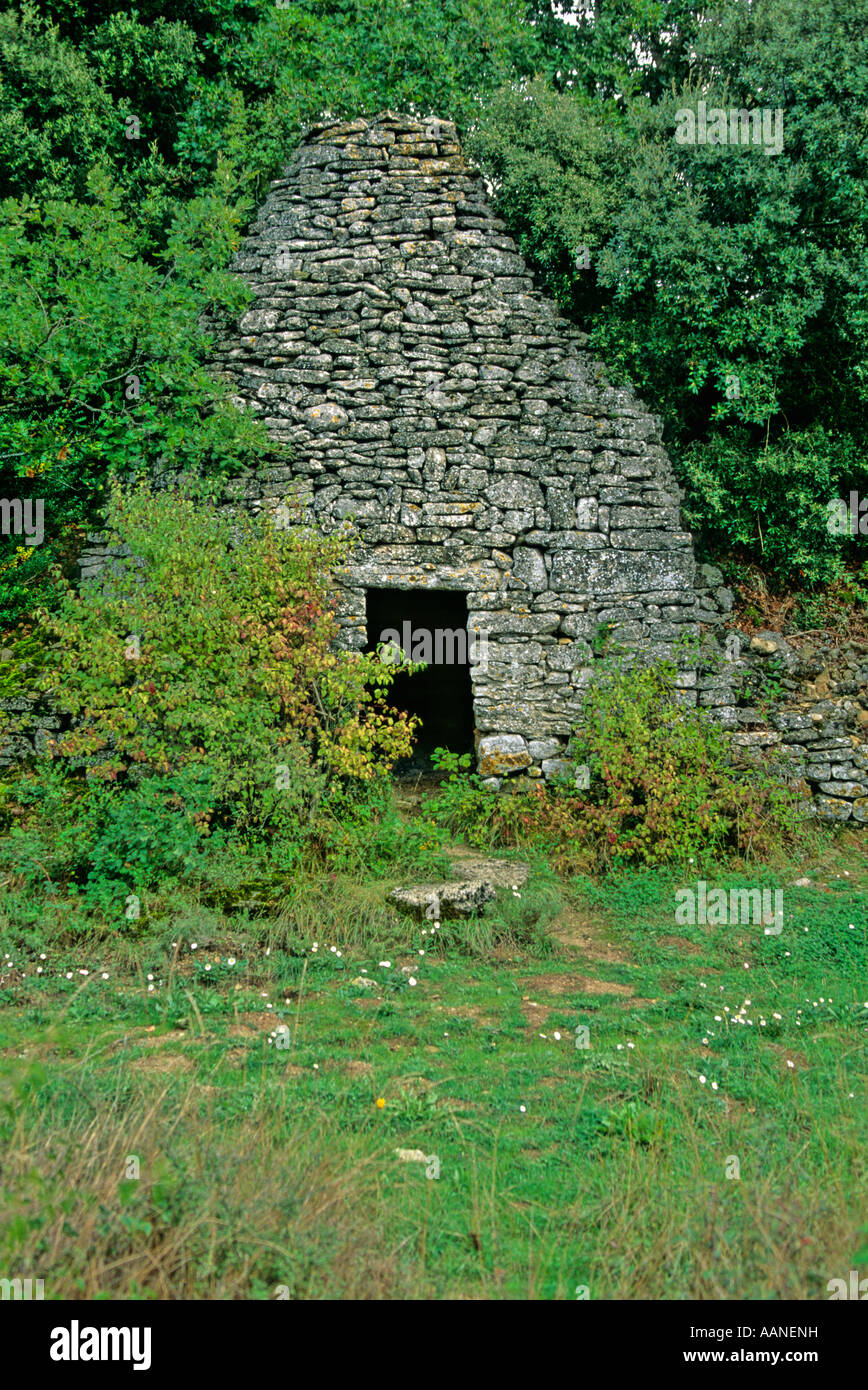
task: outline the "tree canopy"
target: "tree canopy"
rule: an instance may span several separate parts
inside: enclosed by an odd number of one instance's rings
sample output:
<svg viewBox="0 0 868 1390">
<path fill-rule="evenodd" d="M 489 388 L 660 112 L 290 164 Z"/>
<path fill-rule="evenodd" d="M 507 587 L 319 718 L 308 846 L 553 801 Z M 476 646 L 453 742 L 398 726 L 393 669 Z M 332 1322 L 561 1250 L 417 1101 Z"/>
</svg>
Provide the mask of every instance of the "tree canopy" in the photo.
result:
<svg viewBox="0 0 868 1390">
<path fill-rule="evenodd" d="M 861 539 L 828 534 L 827 501 L 866 487 L 866 134 L 868 130 L 868 0 L 600 0 L 552 5 L 541 0 L 247 0 L 146 0 L 130 11 L 115 0 L 31 0 L 0 15 L 0 275 L 4 289 L 4 329 L 0 337 L 0 487 L 6 496 L 34 492 L 45 499 L 46 541 L 39 547 L 0 537 L 0 624 L 6 629 L 44 601 L 51 562 L 74 558 L 84 530 L 99 518 L 109 480 L 171 464 L 200 474 L 208 486 L 275 449 L 208 375 L 203 313 L 241 311 L 246 291 L 226 270 L 255 206 L 312 119 L 325 114 L 369 114 L 389 106 L 455 119 L 470 152 L 492 180 L 500 208 L 544 285 L 585 329 L 611 374 L 628 379 L 662 416 L 703 557 L 764 566 L 781 583 L 811 586 L 835 578 Z M 781 152 L 757 144 L 679 143 L 680 112 L 781 112 Z"/>
</svg>

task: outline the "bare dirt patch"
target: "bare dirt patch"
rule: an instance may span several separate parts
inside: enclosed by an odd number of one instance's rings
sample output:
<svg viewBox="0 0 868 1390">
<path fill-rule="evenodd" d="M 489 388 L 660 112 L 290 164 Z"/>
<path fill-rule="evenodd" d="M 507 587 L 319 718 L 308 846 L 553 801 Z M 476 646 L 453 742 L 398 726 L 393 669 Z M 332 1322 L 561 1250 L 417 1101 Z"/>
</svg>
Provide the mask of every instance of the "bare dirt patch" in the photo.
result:
<svg viewBox="0 0 868 1390">
<path fill-rule="evenodd" d="M 228 1036 L 235 1038 L 260 1038 L 263 1034 L 262 1027 L 257 1028 L 247 1024 L 236 1024 L 227 1029 Z"/>
<path fill-rule="evenodd" d="M 546 995 L 558 997 L 575 994 L 632 996 L 634 992 L 632 986 L 581 975 L 563 974 L 549 974 L 536 976 L 523 982 L 524 988 L 531 988 L 535 995 Z"/>
<path fill-rule="evenodd" d="M 338 1072 L 355 1077 L 370 1077 L 373 1073 L 373 1068 L 371 1064 L 356 1058 L 344 1059 L 339 1057 L 329 1059 L 320 1065 L 323 1072 Z"/>
<path fill-rule="evenodd" d="M 147 1047 L 162 1047 L 168 1043 L 184 1039 L 190 1040 L 190 1034 L 185 1030 L 177 1029 L 168 1031 L 162 1034 L 157 1034 L 145 1037 L 141 1036 L 129 1040 Z"/>
<path fill-rule="evenodd" d="M 806 1054 L 785 1044 L 773 1042 L 765 1038 L 766 1047 L 771 1051 L 777 1054 L 783 1059 L 782 1064 L 785 1070 L 807 1070 L 810 1064 Z M 795 1066 L 791 1069 L 786 1067 L 786 1061 L 792 1061 Z"/>
<path fill-rule="evenodd" d="M 232 1027 L 250 1029 L 249 1034 L 240 1031 L 233 1034 L 235 1036 L 262 1036 L 267 1025 L 272 1026 L 273 1015 L 269 1011 L 253 1012 L 250 1011 L 236 1015 L 238 1022 Z"/>
<path fill-rule="evenodd" d="M 445 851 L 454 877 L 461 878 L 486 880 L 496 887 L 509 888 L 516 886 L 520 888 L 527 880 L 529 873 L 529 866 L 523 862 L 485 857 L 478 852 L 465 846 L 454 846 Z"/>
<path fill-rule="evenodd" d="M 373 1074 L 373 1068 L 370 1063 L 357 1059 L 351 1059 L 343 1064 L 345 1070 L 349 1075 L 358 1076 L 368 1076 Z"/>
<path fill-rule="evenodd" d="M 671 935 L 657 938 L 656 944 L 679 951 L 683 954 L 695 955 L 700 954 L 702 949 L 698 944 L 680 936 Z"/>
<path fill-rule="evenodd" d="M 244 1067 L 256 1054 L 253 1049 L 246 1047 L 235 1047 L 225 1050 L 220 1059 L 221 1063 L 237 1068 Z M 280 1075 L 285 1076 L 300 1076 L 305 1074 L 310 1070 L 288 1062 L 280 1062 Z M 279 1052 L 278 1057 L 285 1055 Z"/>
<path fill-rule="evenodd" d="M 136 1058 L 134 1063 L 137 1073 L 167 1073 L 172 1074 L 187 1073 L 193 1070 L 194 1066 L 193 1059 L 184 1054 L 155 1052 L 151 1055 Z"/>
<path fill-rule="evenodd" d="M 610 930 L 605 922 L 587 910 L 568 904 L 549 927 L 551 936 L 572 952 L 577 952 L 585 961 L 596 962 L 630 964 L 629 957 L 609 939 Z"/>
<path fill-rule="evenodd" d="M 533 995 L 524 995 L 520 1009 L 529 1026 L 527 1032 L 534 1035 L 556 1008 L 555 1004 L 540 1003 L 541 999 L 563 999 L 567 996 L 576 995 L 604 998 L 611 998 L 624 1007 L 640 1007 L 656 1002 L 635 995 L 632 986 L 582 975 L 554 974 L 538 976 L 523 982 L 525 988 L 533 989 Z"/>
<path fill-rule="evenodd" d="M 201 1038 L 193 1038 L 187 1030 L 176 1029 L 160 1034 L 155 1033 L 155 1025 L 149 1027 L 135 1029 L 114 1040 L 105 1050 L 105 1056 L 113 1056 L 120 1052 L 125 1052 L 132 1048 L 144 1048 L 152 1051 L 182 1040 L 189 1042 L 201 1041 Z"/>
</svg>

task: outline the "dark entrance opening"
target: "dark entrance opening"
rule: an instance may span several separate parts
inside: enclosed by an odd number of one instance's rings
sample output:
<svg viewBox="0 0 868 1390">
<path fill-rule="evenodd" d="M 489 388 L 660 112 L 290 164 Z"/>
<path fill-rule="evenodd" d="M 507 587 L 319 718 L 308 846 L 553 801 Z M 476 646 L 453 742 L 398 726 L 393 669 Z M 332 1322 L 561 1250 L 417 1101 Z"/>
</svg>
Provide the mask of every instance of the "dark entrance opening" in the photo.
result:
<svg viewBox="0 0 868 1390">
<path fill-rule="evenodd" d="M 369 589 L 366 596 L 368 650 L 374 650 L 384 642 L 401 648 L 410 659 L 427 661 L 426 669 L 410 675 L 398 673 L 388 697 L 393 706 L 419 716 L 422 722 L 412 757 L 395 765 L 394 774 L 400 776 L 431 773 L 430 754 L 439 746 L 457 753 L 473 752 L 474 725 L 469 661 L 470 637 L 467 627 L 468 612 L 465 592 L 437 590 L 413 591 L 390 589 Z"/>
</svg>

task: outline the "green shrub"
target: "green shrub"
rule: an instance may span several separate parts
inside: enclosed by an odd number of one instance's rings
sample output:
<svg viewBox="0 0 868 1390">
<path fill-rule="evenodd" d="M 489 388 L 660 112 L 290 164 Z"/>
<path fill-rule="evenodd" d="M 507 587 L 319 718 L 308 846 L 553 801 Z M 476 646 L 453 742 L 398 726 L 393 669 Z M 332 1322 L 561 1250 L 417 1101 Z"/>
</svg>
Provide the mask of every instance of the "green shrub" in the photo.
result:
<svg viewBox="0 0 868 1390">
<path fill-rule="evenodd" d="M 208 849 L 218 849 L 226 837 L 221 829 L 207 835 L 207 817 L 213 801 L 213 788 L 206 770 L 198 768 L 171 776 L 149 777 L 126 788 L 123 795 L 104 783 L 93 788 L 85 801 L 77 825 L 82 854 L 78 866 L 87 905 L 97 905 L 108 910 L 123 901 L 127 895 L 173 879 L 202 878 Z"/>
<path fill-rule="evenodd" d="M 473 844 L 530 845 L 547 853 L 555 867 L 569 869 L 615 865 L 695 862 L 728 852 L 751 854 L 768 848 L 776 838 L 794 833 L 798 821 L 794 794 L 770 774 L 739 770 L 733 766 L 725 731 L 706 711 L 679 703 L 675 692 L 676 666 L 668 661 L 644 665 L 610 656 L 598 661 L 570 747 L 570 759 L 590 769 L 589 790 L 579 793 L 567 778 L 553 784 L 508 782 L 497 796 L 483 788 L 481 778 L 454 768 L 443 789 L 424 806 L 432 823 L 466 835 Z"/>
<path fill-rule="evenodd" d="M 792 794 L 767 775 L 756 775 L 733 768 L 726 731 L 707 711 L 679 702 L 676 691 L 677 668 L 671 661 L 648 664 L 611 657 L 598 664 L 586 695 L 581 719 L 571 742 L 571 758 L 590 769 L 590 786 L 586 797 L 569 796 L 566 803 L 578 813 L 580 838 L 594 840 L 598 857 L 605 862 L 653 863 L 697 860 L 730 850 L 747 852 L 793 823 Z"/>
<path fill-rule="evenodd" d="M 57 756 L 87 760 L 89 775 L 105 781 L 201 766 L 213 778 L 214 816 L 230 815 L 234 828 L 253 832 L 312 811 L 334 776 L 370 780 L 410 752 L 412 722 L 382 704 L 396 669 L 371 656 L 332 650 L 337 628 L 331 591 L 333 573 L 346 552 L 347 543 L 298 524 L 280 531 L 268 517 L 257 523 L 244 512 L 227 518 L 212 504 L 142 485 L 133 491 L 113 490 L 107 517 L 108 533 L 129 553 L 111 565 L 99 582 L 75 590 L 67 584 L 58 614 L 40 613 L 50 658 L 37 678 L 38 689 L 74 722 L 53 748 Z"/>
<path fill-rule="evenodd" d="M 474 847 L 488 847 L 523 843 L 526 814 L 525 800 L 521 797 L 493 797 L 478 773 L 469 770 L 474 760 L 470 754 L 458 754 L 439 747 L 431 757 L 435 770 L 448 774 L 442 781 L 436 794 L 423 799 L 423 814 L 429 824 L 463 837 Z"/>
<path fill-rule="evenodd" d="M 20 922 L 23 908 L 17 893 L 45 905 L 62 888 L 86 910 L 98 908 L 105 918 L 116 922 L 125 912 L 128 897 L 159 886 L 165 891 L 181 880 L 201 881 L 217 851 L 223 851 L 228 836 L 222 828 L 210 833 L 207 819 L 214 797 L 208 770 L 198 767 L 163 775 L 144 776 L 124 784 L 74 776 L 63 759 L 43 760 L 3 785 L 2 805 L 8 833 L 0 842 L 0 866 L 9 890 L 8 909 Z"/>
<path fill-rule="evenodd" d="M 398 668 L 372 656 L 335 650 L 334 574 L 348 543 L 299 524 L 280 530 L 268 519 L 224 515 L 212 504 L 142 486 L 132 491 L 113 489 L 107 521 L 110 536 L 128 552 L 100 580 L 75 590 L 58 574 L 63 595 L 57 613 L 40 612 L 41 660 L 32 663 L 31 683 L 64 718 L 67 726 L 50 745 L 51 759 L 40 759 L 5 792 L 2 809 L 8 827 L 42 835 L 39 856 L 49 859 L 48 879 L 65 878 L 78 885 L 88 902 L 111 911 L 120 899 L 169 878 L 202 878 L 209 857 L 229 839 L 277 859 L 285 873 L 303 851 L 325 845 L 344 855 L 398 855 L 400 834 L 383 800 L 382 782 L 395 760 L 410 754 L 415 720 L 389 707 L 384 698 Z"/>
<path fill-rule="evenodd" d="M 546 80 L 539 77 L 519 88 L 512 85 L 494 94 L 486 104 L 480 125 L 471 133 L 470 146 L 494 184 L 500 211 L 519 238 L 521 251 L 539 268 L 546 287 L 564 306 L 583 316 L 598 309 L 601 301 L 596 274 L 597 251 L 608 232 L 622 189 L 625 168 L 630 159 L 628 148 L 616 121 L 606 118 L 605 112 L 570 94 L 557 93 Z"/>
<path fill-rule="evenodd" d="M 749 560 L 782 584 L 808 586 L 834 580 L 850 543 L 825 531 L 824 504 L 853 487 L 864 488 L 866 397 L 864 242 L 865 210 L 866 0 L 853 0 L 846 16 L 838 0 L 753 0 L 710 7 L 698 0 L 660 4 L 623 0 L 598 6 L 595 20 L 565 26 L 545 3 L 535 7 L 551 66 L 537 81 L 510 85 L 484 102 L 471 138 L 473 151 L 494 185 L 496 203 L 549 290 L 585 331 L 608 376 L 631 383 L 665 423 L 665 440 L 683 474 L 691 523 L 700 531 L 705 554 Z M 781 109 L 786 132 L 779 152 L 676 140 L 680 111 L 695 110 L 701 99 L 712 109 Z"/>
<path fill-rule="evenodd" d="M 682 461 L 690 489 L 685 515 L 700 544 L 714 553 L 756 558 L 775 576 L 776 583 L 808 587 L 833 581 L 842 574 L 844 558 L 851 546 L 851 539 L 830 532 L 828 504 L 834 498 L 848 499 L 850 486 L 865 490 L 864 465 L 852 440 L 818 428 L 810 431 L 786 434 L 758 454 L 746 435 L 736 433 L 690 446 Z"/>
</svg>

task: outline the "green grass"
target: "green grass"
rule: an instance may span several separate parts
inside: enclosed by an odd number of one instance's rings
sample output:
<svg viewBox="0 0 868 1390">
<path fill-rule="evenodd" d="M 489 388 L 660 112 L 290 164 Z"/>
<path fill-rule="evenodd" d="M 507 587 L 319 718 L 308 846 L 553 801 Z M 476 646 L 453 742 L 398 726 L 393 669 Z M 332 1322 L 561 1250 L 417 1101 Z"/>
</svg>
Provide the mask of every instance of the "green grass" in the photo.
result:
<svg viewBox="0 0 868 1390">
<path fill-rule="evenodd" d="M 868 863 L 855 838 L 830 838 L 816 846 L 816 887 L 789 888 L 805 864 L 737 873 L 721 868 L 714 882 L 785 886 L 785 930 L 767 938 L 756 928 L 675 926 L 674 891 L 691 880 L 662 871 L 563 883 L 538 863 L 518 898 L 507 888 L 480 922 L 443 924 L 439 932 L 397 916 L 386 902 L 389 880 L 294 880 L 263 910 L 231 916 L 191 900 L 155 901 L 127 930 L 70 938 L 63 911 L 46 909 L 41 930 L 0 915 L 0 1132 L 4 1181 L 0 1205 L 0 1263 L 11 1273 L 45 1278 L 46 1297 L 270 1298 L 280 1286 L 294 1298 L 573 1298 L 586 1285 L 592 1298 L 825 1299 L 827 1282 L 866 1262 L 868 1066 Z M 429 1162 L 399 1161 L 396 1149 L 419 1150 Z M 577 1025 L 588 1027 L 590 1048 L 575 1047 Z"/>
</svg>

